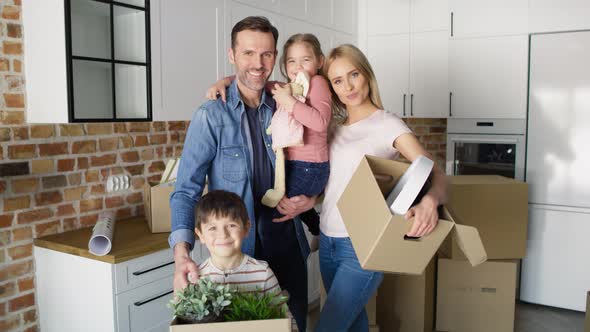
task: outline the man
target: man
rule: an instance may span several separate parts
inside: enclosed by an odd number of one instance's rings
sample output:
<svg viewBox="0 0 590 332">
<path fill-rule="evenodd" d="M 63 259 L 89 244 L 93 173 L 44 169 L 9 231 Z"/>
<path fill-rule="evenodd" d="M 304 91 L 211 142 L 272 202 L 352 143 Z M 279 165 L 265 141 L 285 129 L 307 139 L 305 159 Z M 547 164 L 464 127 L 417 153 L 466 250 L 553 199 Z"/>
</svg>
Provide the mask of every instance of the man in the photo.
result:
<svg viewBox="0 0 590 332">
<path fill-rule="evenodd" d="M 236 78 L 226 91 L 226 103 L 220 99 L 204 103 L 194 115 L 188 130 L 179 168 L 175 190 L 171 196 L 172 226 L 169 242 L 174 251 L 175 269 L 173 289 L 178 290 L 187 286 L 188 280 L 195 281 L 198 276 L 197 264 L 189 257 L 194 244 L 194 209 L 200 198 L 207 175 L 209 190 L 226 190 L 238 194 L 245 203 L 252 226 L 242 245 L 242 251 L 255 258 L 267 261 L 279 280 L 280 286 L 290 293 L 289 307 L 301 332 L 305 331 L 307 308 L 307 282 L 306 259 L 310 251 L 300 222 L 292 217 L 309 209 L 308 200 L 294 198 L 282 200 L 278 209 L 286 217 L 272 221 L 273 210 L 261 204 L 262 195 L 273 185 L 275 155 L 272 149 L 271 135 L 265 134 L 276 106 L 274 100 L 263 89 L 273 70 L 277 55 L 276 44 L 278 37 L 278 30 L 264 17 L 247 17 L 233 27 L 231 35 L 231 47 L 228 51 L 229 60 L 234 65 Z"/>
</svg>

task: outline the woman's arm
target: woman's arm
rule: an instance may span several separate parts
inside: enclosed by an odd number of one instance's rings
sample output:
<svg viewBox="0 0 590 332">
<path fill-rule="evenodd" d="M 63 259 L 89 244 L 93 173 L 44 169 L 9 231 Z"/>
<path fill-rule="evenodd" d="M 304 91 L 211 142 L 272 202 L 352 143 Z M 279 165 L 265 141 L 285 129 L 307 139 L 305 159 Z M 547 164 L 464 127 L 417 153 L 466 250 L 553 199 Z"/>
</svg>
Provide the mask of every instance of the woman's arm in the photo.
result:
<svg viewBox="0 0 590 332">
<path fill-rule="evenodd" d="M 405 218 L 408 219 L 415 217 L 411 230 L 406 234 L 409 236 L 424 236 L 429 234 L 436 226 L 438 222 L 438 214 L 437 210 L 438 206 L 447 202 L 448 196 L 448 185 L 446 176 L 440 167 L 435 164 L 432 173 L 432 182 L 431 187 L 427 193 L 417 205 L 413 207 L 406 213 Z M 394 141 L 393 146 L 407 159 L 411 161 L 415 160 L 418 156 L 423 155 L 433 160 L 431 155 L 425 150 L 416 137 L 412 133 L 407 133 L 400 136 Z"/>
</svg>

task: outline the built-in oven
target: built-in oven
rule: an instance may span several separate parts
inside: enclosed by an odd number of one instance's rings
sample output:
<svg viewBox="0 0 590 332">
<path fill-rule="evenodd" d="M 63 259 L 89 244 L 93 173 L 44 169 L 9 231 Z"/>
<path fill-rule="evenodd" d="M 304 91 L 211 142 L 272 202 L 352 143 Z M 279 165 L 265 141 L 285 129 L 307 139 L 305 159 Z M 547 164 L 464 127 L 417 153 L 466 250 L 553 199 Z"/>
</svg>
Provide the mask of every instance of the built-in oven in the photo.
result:
<svg viewBox="0 0 590 332">
<path fill-rule="evenodd" d="M 447 153 L 446 172 L 450 175 L 469 175 L 496 174 L 524 181 L 525 145 L 526 121 L 513 119 L 449 119 L 447 125 Z"/>
</svg>

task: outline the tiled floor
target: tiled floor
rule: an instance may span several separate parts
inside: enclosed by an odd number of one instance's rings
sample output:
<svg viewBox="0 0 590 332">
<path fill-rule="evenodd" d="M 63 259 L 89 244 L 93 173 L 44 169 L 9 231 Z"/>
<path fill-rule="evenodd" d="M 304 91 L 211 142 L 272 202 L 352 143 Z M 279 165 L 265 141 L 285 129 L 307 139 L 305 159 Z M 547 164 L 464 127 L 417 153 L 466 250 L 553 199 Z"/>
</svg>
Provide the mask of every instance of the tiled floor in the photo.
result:
<svg viewBox="0 0 590 332">
<path fill-rule="evenodd" d="M 585 313 L 557 308 L 519 302 L 517 305 L 515 321 L 515 327 L 514 332 L 584 332 L 584 325 Z M 308 331 L 312 332 L 319 317 L 319 304 L 312 307 L 308 316 Z"/>
</svg>

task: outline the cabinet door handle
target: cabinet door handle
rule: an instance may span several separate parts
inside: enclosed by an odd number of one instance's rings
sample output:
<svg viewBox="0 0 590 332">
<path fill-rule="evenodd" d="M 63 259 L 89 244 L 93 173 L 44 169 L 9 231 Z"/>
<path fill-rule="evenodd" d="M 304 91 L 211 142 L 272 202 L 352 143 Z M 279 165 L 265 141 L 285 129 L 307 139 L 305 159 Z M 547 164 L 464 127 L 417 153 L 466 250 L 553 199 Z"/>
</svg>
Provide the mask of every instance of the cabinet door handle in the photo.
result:
<svg viewBox="0 0 590 332">
<path fill-rule="evenodd" d="M 450 92 L 449 95 L 449 117 L 452 117 L 452 92 Z"/>
<path fill-rule="evenodd" d="M 454 26 L 453 18 L 454 14 L 453 16 L 453 12 L 451 12 L 451 37 L 453 37 L 453 24 Z"/>
<path fill-rule="evenodd" d="M 406 94 L 403 94 L 403 116 L 407 115 L 406 114 Z"/>
<path fill-rule="evenodd" d="M 174 264 L 174 261 L 170 261 L 172 262 L 165 263 L 161 265 L 143 270 L 142 271 L 138 271 L 131 273 L 135 276 L 138 276 L 152 271 L 169 265 Z"/>
<path fill-rule="evenodd" d="M 134 303 L 135 306 L 139 306 L 138 307 L 163 297 L 173 293 L 173 290 L 171 290 L 166 292 L 148 299 L 140 301 Z"/>
<path fill-rule="evenodd" d="M 413 94 L 411 94 L 410 97 L 410 115 L 413 116 Z"/>
</svg>

